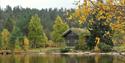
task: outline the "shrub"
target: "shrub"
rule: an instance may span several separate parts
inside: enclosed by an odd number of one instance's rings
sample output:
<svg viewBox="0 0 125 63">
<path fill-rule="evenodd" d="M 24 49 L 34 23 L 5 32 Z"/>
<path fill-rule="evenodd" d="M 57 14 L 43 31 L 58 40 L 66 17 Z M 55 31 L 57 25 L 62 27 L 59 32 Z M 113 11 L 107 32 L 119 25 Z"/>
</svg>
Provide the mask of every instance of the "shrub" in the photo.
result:
<svg viewBox="0 0 125 63">
<path fill-rule="evenodd" d="M 101 52 L 109 52 L 113 49 L 112 48 L 111 46 L 104 43 L 101 43 L 97 46 L 99 47 Z"/>
<path fill-rule="evenodd" d="M 75 49 L 78 50 L 84 50 L 82 51 L 88 50 L 88 49 L 87 45 L 81 45 L 79 44 L 75 46 Z"/>
<path fill-rule="evenodd" d="M 125 44 L 124 43 L 113 47 L 113 50 L 116 51 L 121 52 L 125 52 Z"/>
<path fill-rule="evenodd" d="M 25 36 L 24 35 L 23 47 L 26 52 L 29 48 L 29 39 Z"/>
<path fill-rule="evenodd" d="M 61 53 L 65 53 L 70 51 L 70 48 L 64 48 L 60 49 L 60 51 Z"/>
</svg>

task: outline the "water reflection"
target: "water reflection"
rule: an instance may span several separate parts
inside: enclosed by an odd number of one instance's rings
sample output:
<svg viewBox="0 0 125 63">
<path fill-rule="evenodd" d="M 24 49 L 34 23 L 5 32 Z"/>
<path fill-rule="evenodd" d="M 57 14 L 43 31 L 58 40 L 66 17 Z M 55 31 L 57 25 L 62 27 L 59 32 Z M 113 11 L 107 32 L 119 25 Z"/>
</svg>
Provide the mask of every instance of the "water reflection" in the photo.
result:
<svg viewBox="0 0 125 63">
<path fill-rule="evenodd" d="M 80 56 L 76 55 L 0 55 L 0 63 L 125 63 L 125 57 L 116 56 L 104 55 L 95 55 L 91 56 L 87 55 L 78 55 Z"/>
</svg>

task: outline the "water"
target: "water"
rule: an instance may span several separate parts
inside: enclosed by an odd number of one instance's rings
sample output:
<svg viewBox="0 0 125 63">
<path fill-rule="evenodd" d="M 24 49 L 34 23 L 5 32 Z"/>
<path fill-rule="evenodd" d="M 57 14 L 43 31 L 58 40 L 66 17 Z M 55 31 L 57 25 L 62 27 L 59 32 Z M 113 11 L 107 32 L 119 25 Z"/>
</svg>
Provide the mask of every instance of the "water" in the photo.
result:
<svg viewBox="0 0 125 63">
<path fill-rule="evenodd" d="M 0 63 L 125 63 L 125 57 L 121 56 L 118 56 L 114 55 L 116 56 L 106 55 L 92 55 L 94 56 L 86 55 L 0 55 Z"/>
</svg>

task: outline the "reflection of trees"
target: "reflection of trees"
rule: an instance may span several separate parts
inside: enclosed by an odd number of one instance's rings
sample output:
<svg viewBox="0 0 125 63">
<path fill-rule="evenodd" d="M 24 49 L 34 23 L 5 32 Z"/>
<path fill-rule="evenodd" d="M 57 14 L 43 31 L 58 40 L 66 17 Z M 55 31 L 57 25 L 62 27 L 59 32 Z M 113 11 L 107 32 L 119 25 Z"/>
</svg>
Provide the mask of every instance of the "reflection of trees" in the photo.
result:
<svg viewBox="0 0 125 63">
<path fill-rule="evenodd" d="M 95 58 L 95 63 L 99 63 L 100 55 L 96 55 Z"/>
<path fill-rule="evenodd" d="M 77 59 L 77 63 L 113 63 L 113 56 L 103 55 L 94 55 L 92 56 L 87 55 L 83 56 L 76 56 L 75 58 Z M 118 62 L 117 61 L 117 63 L 118 63 Z"/>
<path fill-rule="evenodd" d="M 24 59 L 24 63 L 29 63 L 29 55 L 25 55 L 23 59 Z"/>
<path fill-rule="evenodd" d="M 80 63 L 95 63 L 95 61 L 94 56 L 84 55 L 82 56 L 77 56 L 76 59 L 77 57 L 77 62 Z"/>
<path fill-rule="evenodd" d="M 4 58 L 1 54 L 0 59 L 0 63 L 4 63 Z"/>
<path fill-rule="evenodd" d="M 80 56 L 74 55 L 11 55 L 13 56 L 9 55 L 0 55 L 0 63 L 125 63 L 125 57 L 121 56 L 117 56 L 103 55 L 92 55 L 94 56 L 86 55 L 78 55 Z"/>
<path fill-rule="evenodd" d="M 113 56 L 107 55 L 102 55 L 99 60 L 99 63 L 113 63 Z"/>
<path fill-rule="evenodd" d="M 119 55 L 120 56 L 115 55 L 117 56 L 113 56 L 113 63 L 125 63 L 125 56 Z"/>
<path fill-rule="evenodd" d="M 12 59 L 10 55 L 1 55 L 0 58 L 0 63 L 11 63 L 13 61 L 11 61 L 13 58 Z"/>
<path fill-rule="evenodd" d="M 66 63 L 78 63 L 77 58 L 76 60 L 76 56 L 68 55 L 64 55 L 66 56 L 61 56 L 65 58 Z"/>
<path fill-rule="evenodd" d="M 42 55 L 44 56 L 38 55 L 31 55 L 30 58 L 30 63 L 48 63 L 48 58 L 45 57 L 47 56 Z M 53 59 L 53 58 L 52 57 L 52 59 Z"/>
<path fill-rule="evenodd" d="M 21 63 L 20 60 L 21 60 L 20 56 L 16 55 L 12 56 L 14 57 L 14 63 Z"/>
</svg>

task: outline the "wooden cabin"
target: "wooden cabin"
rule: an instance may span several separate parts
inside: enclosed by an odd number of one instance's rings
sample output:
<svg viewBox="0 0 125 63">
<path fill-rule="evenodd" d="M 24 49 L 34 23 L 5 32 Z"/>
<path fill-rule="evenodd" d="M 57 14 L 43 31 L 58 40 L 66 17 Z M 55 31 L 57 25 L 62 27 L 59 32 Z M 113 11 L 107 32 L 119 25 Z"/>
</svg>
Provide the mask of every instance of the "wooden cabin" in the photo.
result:
<svg viewBox="0 0 125 63">
<path fill-rule="evenodd" d="M 77 45 L 81 38 L 81 35 L 84 35 L 82 36 L 83 38 L 89 35 L 90 34 L 88 30 L 87 29 L 75 28 L 71 28 L 67 30 L 63 33 L 62 37 L 63 36 L 65 39 L 65 41 L 68 46 L 73 46 Z M 83 42 L 84 42 L 84 41 L 83 40 Z"/>
</svg>

